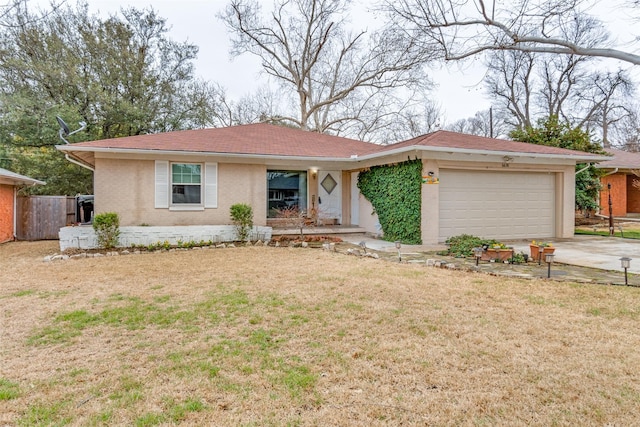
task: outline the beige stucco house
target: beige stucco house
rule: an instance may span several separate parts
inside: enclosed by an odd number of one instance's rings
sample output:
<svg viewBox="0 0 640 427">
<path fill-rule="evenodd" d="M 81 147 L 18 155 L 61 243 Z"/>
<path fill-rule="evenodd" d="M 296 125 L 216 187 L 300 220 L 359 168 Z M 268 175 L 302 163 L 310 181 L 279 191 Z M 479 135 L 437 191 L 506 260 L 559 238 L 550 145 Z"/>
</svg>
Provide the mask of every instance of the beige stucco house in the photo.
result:
<svg viewBox="0 0 640 427">
<path fill-rule="evenodd" d="M 576 163 L 602 161 L 602 156 L 557 148 L 441 131 L 394 144 L 382 145 L 266 124 L 253 124 L 224 128 L 182 131 L 70 144 L 56 147 L 75 160 L 94 170 L 95 213 L 115 211 L 120 215 L 121 226 L 197 226 L 230 224 L 229 209 L 234 203 L 248 203 L 253 207 L 256 225 L 267 227 L 275 207 L 296 206 L 302 209 L 318 208 L 324 217 L 338 224 L 358 226 L 373 234 L 381 232 L 371 205 L 360 193 L 357 186 L 358 173 L 373 166 L 396 163 L 419 158 L 423 164 L 421 231 L 423 244 L 442 242 L 450 236 L 467 233 L 489 238 L 505 239 L 569 237 L 573 235 L 574 215 L 574 176 Z"/>
</svg>

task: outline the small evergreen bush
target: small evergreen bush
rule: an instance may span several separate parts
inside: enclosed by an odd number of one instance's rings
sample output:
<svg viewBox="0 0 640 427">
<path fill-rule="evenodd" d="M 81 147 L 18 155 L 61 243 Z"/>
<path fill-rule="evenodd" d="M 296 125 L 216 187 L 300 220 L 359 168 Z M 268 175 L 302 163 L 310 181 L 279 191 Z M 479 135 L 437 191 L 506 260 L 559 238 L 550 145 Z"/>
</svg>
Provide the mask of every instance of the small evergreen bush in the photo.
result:
<svg viewBox="0 0 640 427">
<path fill-rule="evenodd" d="M 238 238 L 240 241 L 244 241 L 248 240 L 253 224 L 253 213 L 252 208 L 249 204 L 242 203 L 231 205 L 230 210 L 230 215 L 233 222 L 236 227 Z"/>
<path fill-rule="evenodd" d="M 117 213 L 109 212 L 95 215 L 93 221 L 93 228 L 97 237 L 99 248 L 108 249 L 117 247 L 120 233 L 119 226 L 119 218 Z"/>
<path fill-rule="evenodd" d="M 476 236 L 465 234 L 454 236 L 447 239 L 445 243 L 449 246 L 448 255 L 459 257 L 466 257 L 473 256 L 473 249 L 477 247 L 491 247 L 496 244 L 500 244 L 495 240 L 487 240 Z"/>
</svg>

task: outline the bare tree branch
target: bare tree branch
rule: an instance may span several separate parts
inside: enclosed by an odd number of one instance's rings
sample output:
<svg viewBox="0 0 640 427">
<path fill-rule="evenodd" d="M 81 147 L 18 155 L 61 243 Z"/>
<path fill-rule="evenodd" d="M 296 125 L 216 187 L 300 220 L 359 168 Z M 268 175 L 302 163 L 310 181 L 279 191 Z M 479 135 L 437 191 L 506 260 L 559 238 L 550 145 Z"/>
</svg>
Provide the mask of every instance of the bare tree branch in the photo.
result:
<svg viewBox="0 0 640 427">
<path fill-rule="evenodd" d="M 586 44 L 564 37 L 562 29 L 578 18 L 582 19 L 587 14 L 586 9 L 590 4 L 585 0 L 560 0 L 544 1 L 518 0 L 514 2 L 506 2 L 502 5 L 494 0 L 387 0 L 385 9 L 390 12 L 391 19 L 398 25 L 406 29 L 407 34 L 431 47 L 437 46 L 443 58 L 447 60 L 461 60 L 484 52 L 500 50 L 572 55 L 615 59 L 636 65 L 640 65 L 640 56 L 632 52 L 611 48 L 606 34 L 597 45 Z M 593 24 L 601 24 L 595 18 L 591 18 Z"/>
<path fill-rule="evenodd" d="M 264 72 L 275 80 L 282 89 L 281 96 L 297 107 L 297 114 L 290 115 L 285 119 L 303 129 L 344 134 L 348 128 L 353 135 L 371 134 L 364 129 L 370 129 L 384 117 L 389 124 L 394 113 L 400 118 L 402 103 L 384 104 L 380 100 L 393 98 L 388 94 L 407 88 L 409 93 L 417 88 L 426 87 L 430 84 L 421 67 L 427 59 L 427 53 L 414 41 L 406 38 L 402 32 L 395 29 L 388 29 L 383 32 L 349 31 L 345 21 L 349 2 L 345 0 L 278 0 L 272 13 L 265 16 L 256 0 L 233 0 L 220 16 L 232 35 L 232 56 L 249 53 L 260 58 Z M 378 111 L 378 118 L 371 112 Z"/>
</svg>

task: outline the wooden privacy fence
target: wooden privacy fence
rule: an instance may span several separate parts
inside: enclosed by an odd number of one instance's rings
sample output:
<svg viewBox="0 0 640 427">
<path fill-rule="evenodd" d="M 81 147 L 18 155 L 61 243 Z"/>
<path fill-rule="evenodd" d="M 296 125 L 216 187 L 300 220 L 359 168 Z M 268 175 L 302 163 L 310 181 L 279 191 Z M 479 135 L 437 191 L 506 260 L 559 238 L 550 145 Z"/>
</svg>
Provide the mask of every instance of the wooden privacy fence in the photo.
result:
<svg viewBox="0 0 640 427">
<path fill-rule="evenodd" d="M 18 197 L 16 209 L 16 236 L 17 240 L 54 240 L 59 239 L 59 229 L 67 225 L 75 222 L 75 198 L 67 196 L 30 196 L 26 197 Z"/>
</svg>

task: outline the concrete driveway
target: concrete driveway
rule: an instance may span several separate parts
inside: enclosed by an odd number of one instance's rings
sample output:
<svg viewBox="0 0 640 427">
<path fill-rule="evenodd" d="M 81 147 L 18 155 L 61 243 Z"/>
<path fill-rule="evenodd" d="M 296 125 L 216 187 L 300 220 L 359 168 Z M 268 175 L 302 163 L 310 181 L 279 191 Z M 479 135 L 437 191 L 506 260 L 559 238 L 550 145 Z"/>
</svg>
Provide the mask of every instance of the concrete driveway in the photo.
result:
<svg viewBox="0 0 640 427">
<path fill-rule="evenodd" d="M 585 236 L 579 235 L 569 239 L 551 240 L 556 248 L 554 262 L 585 267 L 596 268 L 606 270 L 622 271 L 621 267 L 620 258 L 625 257 L 633 258 L 628 272 L 640 274 L 640 240 L 625 239 L 596 236 Z M 354 244 L 364 241 L 368 249 L 383 251 L 396 251 L 394 243 L 372 238 L 361 234 L 347 234 L 339 236 L 344 240 Z M 402 245 L 401 253 L 433 251 L 446 249 L 445 245 L 422 246 L 410 245 Z M 511 246 L 518 252 L 523 252 L 529 254 L 529 241 L 511 241 L 506 243 Z"/>
<path fill-rule="evenodd" d="M 554 262 L 608 270 L 622 271 L 620 258 L 625 257 L 632 258 L 631 265 L 628 271 L 632 273 L 640 273 L 640 240 L 613 238 L 598 236 L 587 236 L 579 235 L 569 239 L 551 240 L 556 248 Z M 518 252 L 529 253 L 529 241 L 508 243 Z"/>
</svg>

